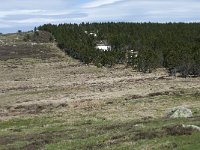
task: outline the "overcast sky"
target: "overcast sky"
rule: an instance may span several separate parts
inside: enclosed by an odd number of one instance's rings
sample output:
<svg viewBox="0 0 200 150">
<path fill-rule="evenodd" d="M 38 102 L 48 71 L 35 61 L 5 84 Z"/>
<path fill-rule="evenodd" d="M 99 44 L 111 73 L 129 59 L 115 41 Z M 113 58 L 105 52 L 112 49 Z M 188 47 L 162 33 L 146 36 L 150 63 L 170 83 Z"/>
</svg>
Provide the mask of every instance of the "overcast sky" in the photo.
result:
<svg viewBox="0 0 200 150">
<path fill-rule="evenodd" d="M 92 22 L 105 22 L 112 21 L 117 22 L 121 21 L 130 22 L 182 22 L 200 22 L 200 0 L 1 0 L 0 9 L 0 32 L 6 33 L 7 32 L 14 32 L 20 29 L 24 31 L 33 29 L 34 25 L 35 26 L 41 25 L 45 23 L 51 23 L 55 24 L 62 23 L 69 23 Z"/>
</svg>

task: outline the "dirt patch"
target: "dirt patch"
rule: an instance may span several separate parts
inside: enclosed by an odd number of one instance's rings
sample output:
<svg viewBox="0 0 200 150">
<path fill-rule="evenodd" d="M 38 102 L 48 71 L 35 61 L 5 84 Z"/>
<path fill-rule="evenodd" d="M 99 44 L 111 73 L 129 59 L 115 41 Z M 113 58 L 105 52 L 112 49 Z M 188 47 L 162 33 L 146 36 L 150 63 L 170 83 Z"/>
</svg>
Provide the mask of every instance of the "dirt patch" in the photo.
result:
<svg viewBox="0 0 200 150">
<path fill-rule="evenodd" d="M 52 112 L 53 110 L 60 109 L 68 107 L 68 104 L 66 103 L 59 103 L 53 104 L 50 103 L 46 104 L 36 104 L 24 105 L 20 105 L 20 104 L 16 106 L 8 106 L 7 109 L 7 113 L 9 114 L 11 114 L 9 113 L 18 115 L 23 114 L 38 114 L 43 113 Z"/>
<path fill-rule="evenodd" d="M 11 59 L 16 59 L 31 58 L 36 59 L 34 58 L 45 60 L 49 59 L 53 57 L 63 58 L 63 56 L 57 54 L 58 50 L 54 48 L 51 47 L 54 47 L 50 44 L 51 45 L 46 44 L 42 45 L 36 44 L 38 45 L 24 44 L 19 44 L 12 46 L 8 45 L 0 46 L 0 60 L 3 61 Z"/>
<path fill-rule="evenodd" d="M 68 130 L 64 130 L 66 131 L 49 132 L 45 132 L 38 134 L 31 134 L 23 136 L 14 136 L 0 137 L 0 143 L 1 145 L 5 145 L 13 143 L 17 141 L 26 141 L 31 142 L 31 143 L 23 147 L 19 148 L 13 148 L 9 150 L 33 150 L 38 149 L 46 145 L 47 144 L 52 143 L 54 139 L 67 136 Z"/>
<path fill-rule="evenodd" d="M 161 137 L 165 134 L 161 131 L 148 131 L 146 132 L 142 132 L 136 133 L 134 137 L 133 136 L 133 140 L 138 141 L 139 140 L 148 139 L 152 139 Z"/>
<path fill-rule="evenodd" d="M 106 126 L 97 127 L 97 131 L 101 131 L 99 132 L 104 131 L 102 132 L 113 130 L 123 130 L 125 132 L 129 130 L 134 128 L 137 123 L 133 122 L 127 122 L 125 123 L 119 123 L 104 125 Z"/>
<path fill-rule="evenodd" d="M 171 142 L 163 144 L 158 148 L 163 149 L 173 149 L 178 147 L 178 145 L 174 142 Z"/>
<path fill-rule="evenodd" d="M 21 139 L 19 138 L 23 138 L 22 137 L 18 135 L 19 136 L 17 136 L 11 135 L 13 136 L 0 137 L 0 145 L 7 145 L 7 144 L 15 142 L 18 138 Z"/>
<path fill-rule="evenodd" d="M 185 128 L 181 125 L 176 125 L 174 126 L 166 127 L 164 128 L 168 136 L 169 135 L 173 136 L 186 135 L 190 135 L 194 132 L 197 131 L 191 128 Z"/>
<path fill-rule="evenodd" d="M 22 87 L 14 87 L 6 89 L 1 89 L 3 90 L 0 89 L 2 93 L 6 93 L 12 91 L 21 91 L 32 90 L 36 89 L 36 87 L 24 86 Z M 19 80 L 19 79 L 18 78 L 18 80 Z M 16 81 L 16 80 L 15 79 L 15 81 Z"/>
</svg>

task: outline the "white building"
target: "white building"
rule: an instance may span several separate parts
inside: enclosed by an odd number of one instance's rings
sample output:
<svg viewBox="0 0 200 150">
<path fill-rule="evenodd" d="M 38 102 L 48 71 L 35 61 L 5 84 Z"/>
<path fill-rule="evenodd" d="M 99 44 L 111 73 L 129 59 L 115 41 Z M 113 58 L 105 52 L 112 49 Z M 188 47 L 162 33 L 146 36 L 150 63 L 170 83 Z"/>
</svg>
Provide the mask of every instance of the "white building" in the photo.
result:
<svg viewBox="0 0 200 150">
<path fill-rule="evenodd" d="M 91 33 L 93 32 L 89 33 L 89 35 L 96 37 L 97 37 L 97 34 L 95 33 Z"/>
<path fill-rule="evenodd" d="M 96 48 L 97 49 L 105 51 L 107 51 L 111 50 L 111 46 L 105 45 L 97 45 Z"/>
<path fill-rule="evenodd" d="M 99 41 L 101 42 L 97 43 L 96 48 L 97 49 L 105 51 L 110 51 L 111 50 L 111 46 L 106 43 L 108 42 L 104 41 Z"/>
</svg>

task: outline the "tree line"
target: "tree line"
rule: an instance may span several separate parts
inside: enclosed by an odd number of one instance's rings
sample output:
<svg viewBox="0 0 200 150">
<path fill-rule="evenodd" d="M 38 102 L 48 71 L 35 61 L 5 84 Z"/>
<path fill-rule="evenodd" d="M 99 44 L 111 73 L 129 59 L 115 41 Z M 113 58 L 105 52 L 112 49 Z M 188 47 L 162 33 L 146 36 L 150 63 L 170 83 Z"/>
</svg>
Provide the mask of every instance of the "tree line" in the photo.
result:
<svg viewBox="0 0 200 150">
<path fill-rule="evenodd" d="M 200 76 L 200 23 L 168 23 L 164 24 L 154 23 L 115 23 L 111 22 L 109 23 L 92 23 L 70 24 L 62 24 L 56 25 L 48 24 L 38 27 L 38 30 L 47 31 L 53 34 L 60 48 L 64 49 L 67 54 L 87 64 L 89 63 L 93 63 L 98 66 L 107 66 L 111 67 L 116 64 L 125 64 L 133 67 L 143 72 L 150 72 L 159 67 L 166 67 L 171 73 L 178 72 L 182 75 L 185 76 L 191 75 Z M 112 47 L 112 51 L 103 51 L 95 48 L 96 42 L 102 40 L 106 40 Z M 138 51 L 138 57 L 130 57 L 129 50 Z M 89 33 L 96 33 L 97 37 L 85 33 L 86 30 Z"/>
</svg>

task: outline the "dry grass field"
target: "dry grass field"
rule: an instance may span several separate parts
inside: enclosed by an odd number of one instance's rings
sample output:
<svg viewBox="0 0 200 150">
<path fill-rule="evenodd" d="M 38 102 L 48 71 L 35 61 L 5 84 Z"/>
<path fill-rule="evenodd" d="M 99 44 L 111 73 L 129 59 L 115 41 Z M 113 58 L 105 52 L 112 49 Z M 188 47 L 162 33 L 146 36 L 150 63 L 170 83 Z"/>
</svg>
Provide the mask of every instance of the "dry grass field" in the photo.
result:
<svg viewBox="0 0 200 150">
<path fill-rule="evenodd" d="M 122 65 L 118 65 L 112 68 L 98 68 L 92 65 L 85 65 L 67 56 L 52 43 L 43 43 L 23 42 L 23 34 L 0 35 L 1 44 L 0 42 L 0 149 L 10 149 L 14 150 L 21 149 L 25 150 L 44 149 L 68 149 L 72 150 L 79 149 L 137 149 L 142 149 L 146 150 L 157 149 L 198 149 L 200 146 L 200 133 L 191 129 L 186 130 L 181 128 L 180 124 L 190 124 L 200 126 L 200 78 L 190 78 L 170 77 L 165 69 L 158 69 L 152 73 L 146 74 L 134 71 L 132 68 L 127 68 Z M 177 106 L 185 106 L 191 109 L 194 115 L 192 118 L 178 119 L 170 119 L 166 117 L 167 110 Z"/>
</svg>

